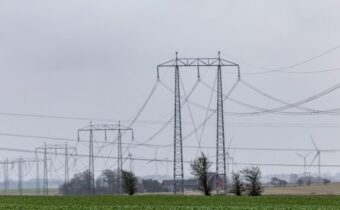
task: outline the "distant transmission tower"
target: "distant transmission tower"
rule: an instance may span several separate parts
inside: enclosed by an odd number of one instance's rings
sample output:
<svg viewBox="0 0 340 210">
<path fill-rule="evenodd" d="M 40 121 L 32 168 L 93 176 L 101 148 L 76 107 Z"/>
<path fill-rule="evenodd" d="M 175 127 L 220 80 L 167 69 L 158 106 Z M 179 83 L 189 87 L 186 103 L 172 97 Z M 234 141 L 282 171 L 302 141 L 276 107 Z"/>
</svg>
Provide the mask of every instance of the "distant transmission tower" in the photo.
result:
<svg viewBox="0 0 340 210">
<path fill-rule="evenodd" d="M 48 154 L 52 154 L 59 155 L 59 154 L 64 155 L 65 162 L 64 169 L 64 179 L 65 193 L 68 193 L 67 184 L 69 181 L 69 166 L 68 161 L 70 153 L 71 154 L 76 154 L 76 147 L 69 146 L 66 144 L 54 144 L 48 145 L 45 143 L 44 145 L 40 147 L 36 147 L 35 150 L 36 168 L 36 193 L 40 195 L 40 189 L 39 168 L 39 158 L 38 154 L 43 153 L 43 193 L 44 195 L 48 195 L 49 191 L 48 186 Z"/>
<path fill-rule="evenodd" d="M 75 155 L 77 154 L 77 150 L 76 147 L 68 146 L 67 143 L 63 146 L 63 145 L 58 146 L 60 147 L 56 147 L 56 151 L 57 149 L 62 150 L 64 150 L 64 159 L 65 163 L 64 174 L 64 193 L 67 194 L 68 194 L 69 190 L 69 184 L 68 186 L 69 180 L 69 156 L 71 155 Z"/>
<path fill-rule="evenodd" d="M 36 194 L 39 195 L 40 195 L 40 182 L 39 171 L 40 173 L 39 168 L 39 160 L 38 162 L 39 158 L 36 150 L 35 152 L 36 168 Z"/>
<path fill-rule="evenodd" d="M 134 129 L 121 125 L 120 122 L 116 125 L 102 124 L 92 124 L 90 121 L 90 126 L 85 127 L 80 129 L 78 129 L 78 140 L 80 140 L 80 133 L 83 132 L 89 132 L 90 134 L 89 155 L 89 172 L 92 176 L 89 176 L 89 193 L 93 195 L 95 194 L 94 175 L 94 163 L 93 146 L 93 142 L 94 132 L 104 132 L 105 138 L 106 141 L 107 139 L 107 132 L 110 131 L 117 131 L 118 133 L 118 138 L 117 136 L 118 144 L 118 164 L 117 171 L 118 181 L 117 179 L 118 185 L 118 191 L 121 192 L 122 181 L 121 180 L 121 173 L 123 165 L 122 166 L 123 161 L 122 152 L 122 135 L 123 135 L 122 131 L 125 132 L 130 131 L 132 135 L 132 141 L 134 137 L 133 130 Z"/>
<path fill-rule="evenodd" d="M 44 168 L 43 183 L 43 191 L 44 195 L 48 195 L 48 170 L 47 155 L 47 151 L 46 144 L 45 144 L 43 149 L 44 151 Z"/>
<path fill-rule="evenodd" d="M 3 163 L 4 168 L 4 172 L 3 177 L 4 175 L 4 180 L 3 185 L 4 183 L 3 189 L 5 194 L 8 192 L 9 188 L 9 172 L 8 163 L 9 165 L 8 159 L 5 159 Z"/>
<path fill-rule="evenodd" d="M 17 164 L 18 186 L 18 193 L 19 195 L 23 195 L 23 179 L 24 177 L 23 164 L 32 162 L 41 161 L 37 159 L 24 159 L 20 157 L 20 158 L 10 161 L 7 159 L 3 160 L 5 161 L 0 162 L 1 165 L 3 165 L 4 172 L 3 176 L 4 176 L 3 188 L 4 194 L 8 193 L 9 191 L 9 169 L 9 165 L 11 165 L 11 169 L 13 169 L 16 163 Z"/>
<path fill-rule="evenodd" d="M 18 189 L 19 195 L 23 195 L 23 172 L 22 165 L 23 161 L 22 158 L 19 158 L 18 161 Z"/>
<path fill-rule="evenodd" d="M 44 143 L 44 145 L 40 147 L 36 147 L 35 149 L 36 159 L 38 159 L 38 155 L 39 153 L 43 153 L 43 193 L 44 195 L 48 195 L 48 170 L 47 147 L 46 143 Z M 36 171 L 37 169 L 36 180 L 36 187 L 39 187 L 39 189 L 36 189 L 36 190 L 40 195 L 40 187 L 39 172 L 39 165 L 37 160 Z"/>
<path fill-rule="evenodd" d="M 159 74 L 160 68 L 174 68 L 175 74 L 175 86 L 174 109 L 174 170 L 173 181 L 174 185 L 173 188 L 175 194 L 184 192 L 183 183 L 184 178 L 183 165 L 183 156 L 182 133 L 181 110 L 180 80 L 180 73 L 179 68 L 187 67 L 191 68 L 197 66 L 198 80 L 200 76 L 200 67 L 217 67 L 217 78 L 218 82 L 217 87 L 217 109 L 216 113 L 217 117 L 216 154 L 216 172 L 223 180 L 223 187 L 216 182 L 215 186 L 218 193 L 222 189 L 226 194 L 226 169 L 225 140 L 224 125 L 223 102 L 225 99 L 223 98 L 222 71 L 222 67 L 237 67 L 238 79 L 240 79 L 240 72 L 239 65 L 221 58 L 218 51 L 218 58 L 178 58 L 178 54 L 176 51 L 176 57 L 173 59 L 157 66 L 157 77 L 160 78 Z"/>
</svg>

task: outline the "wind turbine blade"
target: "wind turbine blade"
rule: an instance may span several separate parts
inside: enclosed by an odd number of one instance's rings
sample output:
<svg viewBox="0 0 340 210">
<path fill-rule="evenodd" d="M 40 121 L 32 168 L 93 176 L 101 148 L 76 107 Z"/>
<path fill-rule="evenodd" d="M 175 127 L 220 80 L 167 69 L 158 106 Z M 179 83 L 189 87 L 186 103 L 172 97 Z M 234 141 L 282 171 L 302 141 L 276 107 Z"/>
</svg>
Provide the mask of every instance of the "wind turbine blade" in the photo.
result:
<svg viewBox="0 0 340 210">
<path fill-rule="evenodd" d="M 150 160 L 145 164 L 150 164 L 150 163 L 154 162 L 154 160 Z"/>
<path fill-rule="evenodd" d="M 305 157 L 306 158 L 313 152 L 309 152 Z"/>
<path fill-rule="evenodd" d="M 313 136 L 311 136 L 311 139 L 316 151 L 318 151 L 318 149 L 315 143 Z"/>
<path fill-rule="evenodd" d="M 315 161 L 319 154 L 317 152 L 313 159 L 310 165 L 311 167 L 313 165 Z"/>
<path fill-rule="evenodd" d="M 229 144 L 227 148 L 228 148 L 228 151 L 234 138 L 234 135 L 233 135 L 229 142 Z"/>
<path fill-rule="evenodd" d="M 298 153 L 296 153 L 297 155 L 303 158 L 304 158 L 304 156 Z"/>
<path fill-rule="evenodd" d="M 233 150 L 231 156 L 234 157 L 235 155 L 236 150 Z"/>
</svg>

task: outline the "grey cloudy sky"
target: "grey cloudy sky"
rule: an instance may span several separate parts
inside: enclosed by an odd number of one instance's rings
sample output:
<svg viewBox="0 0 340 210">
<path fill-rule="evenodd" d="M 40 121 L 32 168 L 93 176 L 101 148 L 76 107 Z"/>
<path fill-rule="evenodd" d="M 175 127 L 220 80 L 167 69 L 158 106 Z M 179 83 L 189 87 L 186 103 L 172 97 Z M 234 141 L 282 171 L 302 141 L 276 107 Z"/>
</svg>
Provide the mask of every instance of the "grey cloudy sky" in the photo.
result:
<svg viewBox="0 0 340 210">
<path fill-rule="evenodd" d="M 340 2 L 335 0 L 319 1 L 315 0 L 281 1 L 261 0 L 255 1 L 235 0 L 219 1 L 187 0 L 157 1 L 60 0 L 56 1 L 34 0 L 0 0 L 0 113 L 16 113 L 119 119 L 126 123 L 139 109 L 156 81 L 156 68 L 158 64 L 173 58 L 176 50 L 182 57 L 214 57 L 220 49 L 222 57 L 240 64 L 243 79 L 263 91 L 288 102 L 295 102 L 328 88 L 339 82 L 340 71 L 335 70 L 321 73 L 300 73 L 339 68 L 340 48 L 308 63 L 285 70 L 290 72 L 277 72 L 262 74 L 247 74 L 264 71 L 259 66 L 270 69 L 276 69 L 296 64 L 318 55 L 340 45 Z M 339 148 L 340 124 L 338 116 L 321 115 L 299 116 L 269 114 L 261 116 L 225 116 L 227 141 L 234 135 L 233 146 L 244 147 L 313 148 L 310 138 L 312 134 L 320 148 Z M 77 129 L 87 125 L 89 121 L 33 118 L 0 115 L 0 132 L 71 138 L 75 138 Z M 173 95 L 160 85 L 139 120 L 149 121 L 158 120 L 162 122 L 167 121 L 173 108 Z M 256 152 L 234 151 L 235 162 L 303 164 L 294 152 Z M 240 85 L 231 96 L 253 105 L 270 109 L 280 105 Z M 33 149 L 37 146 L 43 144 L 44 140 L 0 136 L 1 147 Z M 339 107 L 339 90 L 304 106 L 309 108 L 328 109 Z M 138 123 L 134 125 L 137 142 L 143 142 L 160 128 L 161 124 Z M 193 101 L 207 106 L 210 94 L 208 89 L 200 85 L 193 95 Z M 214 117 L 209 122 L 201 144 L 211 146 L 215 145 Z M 172 144 L 172 124 L 149 143 L 157 144 Z M 264 173 L 302 173 L 302 167 L 263 167 Z M 134 157 L 154 158 L 155 148 L 135 147 L 130 149 Z M 154 163 L 136 162 L 135 169 L 138 175 L 154 174 Z M 196 80 L 196 71 L 183 71 L 183 81 L 187 93 Z M 324 153 L 321 164 L 338 164 L 340 153 Z M 226 101 L 225 110 L 231 112 L 249 112 L 253 111 Z M 235 80 L 235 74 L 224 73 L 224 92 L 228 91 Z M 162 81 L 172 87 L 173 74 L 170 70 L 162 72 Z M 192 107 L 196 124 L 204 120 L 205 111 Z M 158 157 L 173 159 L 171 148 L 159 148 Z M 214 72 L 202 69 L 205 73 L 201 80 L 213 85 Z M 16 158 L 20 155 L 27 157 L 31 155 L 12 152 L 1 152 L 0 158 Z M 98 161 L 97 170 L 107 167 L 115 167 L 115 161 L 111 160 L 107 162 Z M 197 150 L 185 149 L 184 159 L 191 160 L 196 156 Z M 116 156 L 116 148 L 106 147 L 99 154 Z M 187 107 L 183 106 L 183 122 L 191 122 Z M 198 145 L 194 135 L 184 141 L 184 145 Z M 166 164 L 159 164 L 159 174 L 166 174 Z M 192 125 L 185 124 L 183 129 L 185 134 L 193 129 Z M 338 168 L 324 168 L 324 172 L 337 173 Z M 79 145 L 82 154 L 87 152 L 86 143 Z M 85 169 L 87 161 L 83 159 L 78 169 Z M 214 150 L 204 150 L 214 160 Z M 298 128 L 291 127 L 292 124 L 300 124 Z M 61 143 L 49 140 L 45 140 L 50 143 Z M 327 125 L 322 127 L 310 124 Z M 190 174 L 186 166 L 186 175 Z M 310 168 L 313 173 L 317 168 Z"/>
</svg>

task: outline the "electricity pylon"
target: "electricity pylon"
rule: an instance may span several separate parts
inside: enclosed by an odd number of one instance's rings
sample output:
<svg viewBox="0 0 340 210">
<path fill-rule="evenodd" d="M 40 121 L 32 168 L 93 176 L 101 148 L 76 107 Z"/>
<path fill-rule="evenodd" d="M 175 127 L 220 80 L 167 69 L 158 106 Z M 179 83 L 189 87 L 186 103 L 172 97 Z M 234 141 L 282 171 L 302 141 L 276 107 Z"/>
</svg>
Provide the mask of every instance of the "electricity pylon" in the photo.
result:
<svg viewBox="0 0 340 210">
<path fill-rule="evenodd" d="M 122 136 L 123 136 L 125 132 L 130 131 L 131 133 L 132 139 L 133 141 L 134 137 L 133 129 L 120 124 L 120 122 L 117 124 L 92 124 L 92 122 L 90 122 L 90 126 L 85 127 L 80 129 L 78 129 L 78 140 L 80 140 L 80 133 L 83 132 L 87 132 L 90 134 L 89 155 L 89 172 L 90 174 L 88 183 L 89 185 L 89 194 L 95 195 L 94 168 L 94 164 L 93 143 L 94 133 L 97 132 L 104 132 L 105 138 L 106 141 L 108 137 L 107 132 L 112 131 L 116 131 L 118 134 L 117 138 L 116 138 L 118 142 L 118 168 L 117 166 L 118 185 L 119 189 L 118 190 L 120 194 L 122 190 L 122 181 L 121 172 L 123 169 L 123 165 L 122 140 Z"/>
<path fill-rule="evenodd" d="M 63 155 L 64 157 L 64 182 L 65 192 L 66 194 L 68 190 L 67 188 L 67 184 L 69 181 L 69 165 L 68 163 L 69 155 L 76 155 L 77 149 L 76 151 L 76 147 L 70 146 L 66 144 L 55 144 L 47 145 L 46 142 L 43 146 L 37 147 L 35 149 L 36 159 L 38 159 L 38 155 L 39 153 L 43 153 L 43 160 L 44 164 L 43 171 L 43 194 L 47 196 L 49 192 L 48 187 L 49 182 L 48 181 L 48 155 L 50 154 L 54 154 L 55 156 L 59 155 Z M 36 167 L 37 172 L 36 183 L 36 190 L 39 195 L 40 193 L 40 189 L 39 170 L 39 166 L 38 161 Z"/>
<path fill-rule="evenodd" d="M 3 175 L 4 179 L 3 185 L 4 184 L 3 188 L 5 195 L 8 192 L 9 188 L 9 172 L 8 163 L 9 165 L 8 159 L 5 159 L 3 163 L 4 173 Z"/>
<path fill-rule="evenodd" d="M 4 159 L 6 160 L 0 162 L 0 165 L 3 165 L 4 172 L 3 177 L 4 179 L 3 184 L 3 190 L 5 194 L 8 192 L 9 188 L 9 176 L 10 172 L 9 169 L 9 165 L 11 165 L 11 167 L 12 171 L 16 163 L 17 164 L 18 186 L 18 193 L 19 195 L 23 195 L 23 183 L 24 173 L 23 164 L 32 162 L 34 162 L 32 163 L 41 161 L 43 160 L 35 159 L 24 159 L 20 157 L 18 159 L 10 161 L 8 159 Z"/>
<path fill-rule="evenodd" d="M 24 159 L 20 158 L 18 160 L 18 189 L 19 195 L 23 195 L 23 171 L 22 166 L 23 160 Z"/>
<path fill-rule="evenodd" d="M 217 107 L 216 114 L 217 118 L 216 129 L 217 130 L 216 137 L 216 172 L 223 180 L 223 187 L 217 186 L 216 182 L 215 184 L 217 192 L 222 189 L 226 194 L 226 165 L 225 142 L 224 124 L 223 101 L 225 100 L 223 97 L 222 72 L 222 67 L 237 67 L 238 79 L 240 79 L 240 72 L 239 65 L 221 58 L 220 56 L 220 52 L 218 52 L 218 58 L 179 58 L 177 51 L 175 59 L 162 63 L 157 66 L 157 76 L 160 80 L 159 72 L 161 68 L 174 68 L 175 84 L 174 109 L 174 159 L 173 163 L 174 167 L 173 180 L 173 185 L 174 194 L 180 193 L 184 194 L 183 181 L 184 183 L 183 160 L 183 147 L 182 143 L 183 139 L 182 134 L 181 103 L 180 84 L 180 68 L 189 67 L 197 67 L 198 79 L 200 78 L 200 67 L 217 67 L 217 77 L 218 81 L 217 96 Z"/>
</svg>

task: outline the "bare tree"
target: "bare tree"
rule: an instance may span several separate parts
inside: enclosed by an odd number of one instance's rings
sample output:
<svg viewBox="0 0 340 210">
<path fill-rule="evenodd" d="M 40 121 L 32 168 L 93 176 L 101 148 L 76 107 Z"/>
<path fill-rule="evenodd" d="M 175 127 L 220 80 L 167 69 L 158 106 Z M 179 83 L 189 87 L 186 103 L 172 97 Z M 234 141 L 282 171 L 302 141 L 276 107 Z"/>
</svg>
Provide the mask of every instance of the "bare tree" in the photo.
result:
<svg viewBox="0 0 340 210">
<path fill-rule="evenodd" d="M 59 188 L 60 193 L 61 193 L 64 195 L 88 195 L 89 193 L 89 181 L 88 181 L 91 177 L 91 172 L 90 174 L 89 170 L 85 170 L 85 171 L 75 174 L 68 183 L 63 183 Z M 67 189 L 67 191 L 64 190 Z"/>
<path fill-rule="evenodd" d="M 136 193 L 137 189 L 137 179 L 135 175 L 131 172 L 126 171 L 122 170 L 123 187 L 124 191 L 130 195 L 132 195 Z"/>
<path fill-rule="evenodd" d="M 258 196 L 262 194 L 263 190 L 262 184 L 260 180 L 261 180 L 262 174 L 261 176 L 261 171 L 259 167 L 249 167 L 251 168 L 246 168 L 241 171 L 241 173 L 244 177 L 247 182 L 245 186 L 246 192 L 247 190 L 248 195 L 253 196 Z"/>
<path fill-rule="evenodd" d="M 241 178 L 241 174 L 238 170 L 238 172 L 233 172 L 232 174 L 232 178 L 231 182 L 232 180 L 231 192 L 235 194 L 237 196 L 241 196 L 243 191 L 244 191 L 244 184 L 242 182 Z"/>
<path fill-rule="evenodd" d="M 198 179 L 199 184 L 198 189 L 204 193 L 206 196 L 211 195 L 211 187 L 209 183 L 208 176 L 209 169 L 211 166 L 211 162 L 209 162 L 208 158 L 203 154 L 205 153 L 201 153 L 201 156 L 196 158 L 193 163 L 191 163 L 192 174 Z"/>
</svg>

